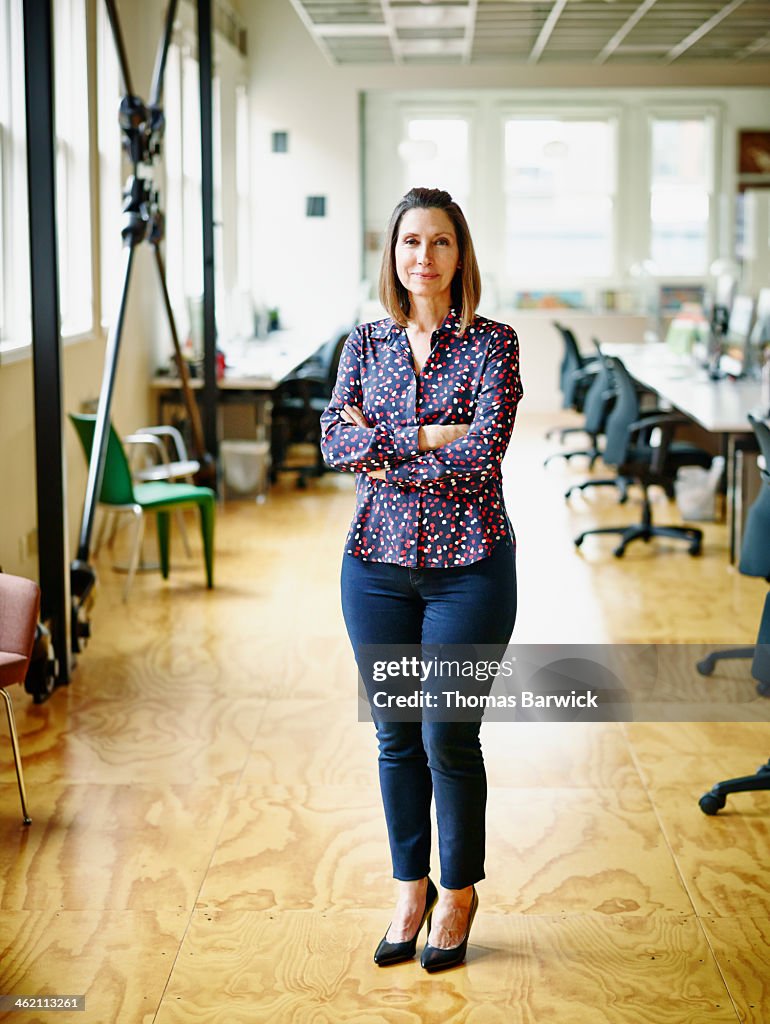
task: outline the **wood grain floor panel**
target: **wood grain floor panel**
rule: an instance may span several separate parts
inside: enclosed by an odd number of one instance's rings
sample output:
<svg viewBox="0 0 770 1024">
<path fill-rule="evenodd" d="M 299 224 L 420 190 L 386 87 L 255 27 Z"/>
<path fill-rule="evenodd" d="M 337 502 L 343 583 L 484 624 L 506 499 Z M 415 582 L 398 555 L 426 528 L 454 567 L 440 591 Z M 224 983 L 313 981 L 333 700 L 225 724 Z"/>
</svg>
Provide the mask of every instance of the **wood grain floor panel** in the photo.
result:
<svg viewBox="0 0 770 1024">
<path fill-rule="evenodd" d="M 302 699 L 276 699 L 269 702 L 251 747 L 241 781 L 260 784 L 369 786 L 377 784 L 377 743 L 373 722 L 359 722 L 356 717 L 357 705 L 353 691 L 344 698 Z"/>
<path fill-rule="evenodd" d="M 765 1024 L 770 1018 L 770 972 L 768 968 L 768 951 L 770 947 L 770 918 L 758 918 L 738 916 L 727 918 L 709 918 L 703 921 L 703 927 L 715 958 L 743 1024 Z"/>
<path fill-rule="evenodd" d="M 611 917 L 620 914 L 655 915 L 659 913 L 689 915 L 693 909 L 668 846 L 661 833 L 655 810 L 639 785 L 621 789 L 490 789 L 487 818 L 486 888 L 489 892 L 487 906 L 505 914 L 594 914 Z"/>
<path fill-rule="evenodd" d="M 685 723 L 635 723 L 626 723 L 623 728 L 641 775 L 648 786 L 663 786 L 677 781 L 699 796 L 718 780 L 751 774 L 770 757 L 770 728 L 764 723 L 705 722 Z"/>
<path fill-rule="evenodd" d="M 761 918 L 770 916 L 770 888 L 768 881 L 770 870 L 770 792 L 739 794 L 728 798 L 728 806 L 714 817 L 702 813 L 693 794 L 677 786 L 651 788 L 651 796 L 662 831 L 682 874 L 695 910 L 702 917 L 752 916 Z"/>
<path fill-rule="evenodd" d="M 617 723 L 553 722 L 535 722 L 493 723 L 482 723 L 481 737 L 489 784 L 494 787 L 589 787 L 624 787 L 638 783 L 638 774 L 623 734 Z"/>
<path fill-rule="evenodd" d="M 36 995 L 45 993 L 86 995 L 86 1010 L 74 1013 L 0 1012 L 0 1020 L 16 1024 L 50 1024 L 51 1019 L 94 1024 L 152 1024 L 190 915 L 163 911 L 61 911 L 49 909 L 36 911 L 4 911 L 0 917 L 0 991 L 6 994 Z"/>
<path fill-rule="evenodd" d="M 387 969 L 373 968 L 372 951 L 387 922 L 375 911 L 261 913 L 221 911 L 195 912 L 159 1011 L 155 1024 L 214 1024 L 279 1021 L 283 1024 L 504 1024 L 539 1024 L 549 1020 L 581 1024 L 733 1024 L 738 1020 L 701 929 L 694 917 L 659 915 L 654 918 L 577 916 L 563 918 L 485 914 L 483 904 L 473 929 L 465 968 L 438 975 L 427 975 L 416 960 Z"/>
<path fill-rule="evenodd" d="M 229 787 L 155 786 L 64 785 L 53 783 L 36 790 L 35 820 L 38 827 L 20 828 L 20 819 L 0 818 L 0 906 L 1 910 L 41 910 L 53 907 L 66 910 L 104 909 L 109 910 L 191 910 L 196 901 L 233 793 Z M 0 786 L 0 800 L 5 807 L 13 802 L 12 786 Z"/>
<path fill-rule="evenodd" d="M 26 780 L 33 807 L 35 787 L 52 781 L 122 783 L 164 781 L 171 783 L 237 781 L 266 706 L 263 698 L 209 694 L 184 696 L 174 699 L 149 698 L 145 700 L 102 699 L 86 694 L 76 696 L 72 690 L 56 695 L 56 699 L 35 708 L 19 694 L 17 721 Z M 0 762 L 0 781 L 9 782 L 16 778 L 12 761 Z"/>
<path fill-rule="evenodd" d="M 199 898 L 199 906 L 236 910 L 291 909 L 328 910 L 336 906 L 377 906 L 391 897 L 390 862 L 387 856 L 387 837 L 378 788 L 371 786 L 258 787 L 249 784 L 241 787 L 233 802 Z"/>
<path fill-rule="evenodd" d="M 490 790 L 487 815 L 488 850 L 484 888 L 489 913 L 555 914 L 690 914 L 693 910 L 649 801 L 641 790 L 617 794 L 614 790 L 564 789 L 495 789 Z M 296 909 L 330 910 L 336 906 L 386 907 L 394 895 L 380 795 L 376 787 L 261 787 L 244 784 L 233 802 L 200 896 L 201 905 L 229 910 Z M 434 820 L 433 872 L 439 878 L 439 858 Z"/>
</svg>

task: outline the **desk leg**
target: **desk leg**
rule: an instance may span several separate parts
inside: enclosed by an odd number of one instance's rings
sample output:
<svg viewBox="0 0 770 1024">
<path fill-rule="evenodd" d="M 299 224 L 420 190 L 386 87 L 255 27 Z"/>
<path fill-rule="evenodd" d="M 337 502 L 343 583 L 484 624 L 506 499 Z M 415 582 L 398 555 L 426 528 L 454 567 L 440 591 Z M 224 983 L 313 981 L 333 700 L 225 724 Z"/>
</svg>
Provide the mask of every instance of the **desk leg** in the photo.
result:
<svg viewBox="0 0 770 1024">
<path fill-rule="evenodd" d="M 735 564 L 740 552 L 742 540 L 743 508 L 743 451 L 741 445 L 734 436 L 730 435 L 728 439 L 728 453 L 727 470 L 729 522 L 728 523 L 730 564 Z"/>
</svg>

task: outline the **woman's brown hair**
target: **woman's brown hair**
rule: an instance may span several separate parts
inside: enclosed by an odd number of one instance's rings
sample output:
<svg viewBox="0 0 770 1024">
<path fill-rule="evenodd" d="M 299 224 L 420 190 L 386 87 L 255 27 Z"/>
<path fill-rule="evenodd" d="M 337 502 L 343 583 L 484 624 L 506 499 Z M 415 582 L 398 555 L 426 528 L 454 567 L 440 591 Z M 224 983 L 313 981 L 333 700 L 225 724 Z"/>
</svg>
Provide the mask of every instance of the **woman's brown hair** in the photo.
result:
<svg viewBox="0 0 770 1024">
<path fill-rule="evenodd" d="M 458 333 L 462 334 L 472 321 L 480 300 L 481 290 L 481 279 L 468 224 L 461 209 L 448 192 L 439 189 L 413 188 L 402 198 L 393 211 L 387 228 L 379 281 L 379 297 L 382 304 L 394 321 L 405 326 L 409 318 L 410 308 L 409 293 L 398 278 L 395 261 L 395 249 L 401 221 L 405 212 L 412 209 L 438 209 L 444 211 L 452 222 L 457 239 L 459 254 L 459 265 L 451 285 L 451 304 L 459 318 Z"/>
</svg>

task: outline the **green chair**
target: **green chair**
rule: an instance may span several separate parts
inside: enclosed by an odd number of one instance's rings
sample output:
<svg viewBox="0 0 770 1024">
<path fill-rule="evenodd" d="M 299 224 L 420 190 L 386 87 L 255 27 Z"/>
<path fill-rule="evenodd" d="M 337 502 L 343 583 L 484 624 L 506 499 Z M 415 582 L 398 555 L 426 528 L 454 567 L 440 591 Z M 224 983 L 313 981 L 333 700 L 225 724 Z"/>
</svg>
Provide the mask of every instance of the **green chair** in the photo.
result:
<svg viewBox="0 0 770 1024">
<path fill-rule="evenodd" d="M 138 565 L 144 529 L 144 512 L 155 512 L 156 518 L 161 571 L 164 579 L 169 576 L 169 551 L 170 513 L 181 506 L 196 505 L 199 509 L 208 588 L 213 587 L 213 551 L 215 495 L 211 489 L 190 484 L 162 481 L 134 483 L 123 446 L 115 430 L 111 425 L 102 484 L 99 496 L 99 505 L 114 511 L 130 512 L 135 518 L 134 540 L 123 597 L 126 601 Z M 90 460 L 95 430 L 96 415 L 68 414 L 78 434 L 87 460 Z"/>
</svg>

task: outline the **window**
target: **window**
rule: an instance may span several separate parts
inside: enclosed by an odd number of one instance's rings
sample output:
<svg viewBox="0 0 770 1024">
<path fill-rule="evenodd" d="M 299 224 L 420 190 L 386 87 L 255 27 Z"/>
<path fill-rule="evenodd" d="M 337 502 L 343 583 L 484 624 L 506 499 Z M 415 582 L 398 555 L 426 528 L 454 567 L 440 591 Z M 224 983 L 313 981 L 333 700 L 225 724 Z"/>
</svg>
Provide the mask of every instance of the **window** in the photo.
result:
<svg viewBox="0 0 770 1024">
<path fill-rule="evenodd" d="M 713 117 L 669 118 L 655 117 L 651 121 L 650 250 L 650 255 L 660 274 L 701 275 L 705 273 L 710 261 L 709 221 L 712 208 L 714 148 Z"/>
<path fill-rule="evenodd" d="M 26 150 L 22 17 L 21 0 L 0 4 L 0 350 L 4 353 L 28 346 L 31 339 Z"/>
<path fill-rule="evenodd" d="M 615 247 L 616 134 L 614 120 L 570 120 L 518 118 L 506 120 L 504 134 L 505 168 L 505 262 L 507 271 L 514 281 L 568 279 L 610 276 L 614 269 Z"/>
<path fill-rule="evenodd" d="M 121 255 L 123 248 L 121 235 L 122 217 L 122 175 L 121 152 L 122 141 L 118 118 L 118 110 L 122 90 L 118 63 L 105 4 L 100 2 L 97 6 L 97 121 L 98 129 L 100 216 L 99 223 L 100 245 L 100 293 L 101 321 L 104 326 L 110 325 L 115 317 L 122 287 L 124 261 Z"/>
<path fill-rule="evenodd" d="M 164 95 L 166 122 L 164 157 L 166 176 L 162 205 L 166 212 L 167 285 L 181 337 L 190 334 L 197 351 L 202 343 L 202 297 L 203 287 L 199 63 L 193 56 L 195 36 L 184 30 L 169 48 Z M 215 55 L 216 72 L 212 84 L 214 258 L 217 329 L 220 344 L 225 344 L 247 319 L 232 300 L 237 288 L 250 289 L 248 250 L 249 242 L 248 108 L 244 88 L 242 96 L 236 84 L 243 71 L 242 60 L 217 37 Z"/>
<path fill-rule="evenodd" d="M 404 138 L 399 145 L 399 151 L 404 167 L 404 191 L 417 187 L 434 187 L 446 190 L 466 213 L 470 191 L 469 168 L 469 125 L 467 119 L 445 118 L 413 118 L 406 121 Z"/>
<path fill-rule="evenodd" d="M 85 0 L 61 0 L 54 5 L 55 57 L 55 94 L 57 205 L 57 233 L 62 335 L 82 334 L 93 327 L 91 235 L 89 120 Z"/>
<path fill-rule="evenodd" d="M 181 338 L 192 331 L 191 317 L 195 318 L 195 344 L 200 344 L 202 325 L 200 320 L 201 298 L 203 287 L 200 125 L 198 64 L 187 47 L 172 44 L 169 48 L 164 89 L 164 106 L 166 117 L 164 148 L 166 179 L 165 194 L 161 195 L 161 205 L 166 213 L 166 258 L 167 286 Z"/>
<path fill-rule="evenodd" d="M 251 287 L 250 254 L 251 223 L 250 212 L 249 132 L 249 115 L 248 94 L 246 86 L 242 84 L 236 88 L 236 147 L 237 241 L 237 284 L 239 292 L 248 293 Z"/>
</svg>

